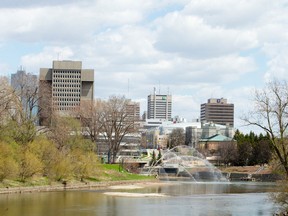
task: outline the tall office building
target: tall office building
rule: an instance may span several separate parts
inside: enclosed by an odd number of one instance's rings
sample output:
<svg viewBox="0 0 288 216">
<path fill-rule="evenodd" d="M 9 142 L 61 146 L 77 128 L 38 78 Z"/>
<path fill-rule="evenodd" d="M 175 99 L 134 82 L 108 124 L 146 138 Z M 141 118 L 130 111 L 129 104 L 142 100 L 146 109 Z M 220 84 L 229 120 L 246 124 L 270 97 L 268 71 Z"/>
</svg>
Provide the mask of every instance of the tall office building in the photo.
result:
<svg viewBox="0 0 288 216">
<path fill-rule="evenodd" d="M 15 74 L 11 74 L 11 87 L 18 92 L 22 90 L 26 90 L 30 88 L 36 88 L 38 84 L 37 76 L 30 73 L 26 73 L 26 71 L 21 67 Z"/>
<path fill-rule="evenodd" d="M 134 102 L 130 100 L 127 104 L 126 107 L 127 114 L 129 118 L 133 119 L 133 121 L 139 121 L 140 119 L 140 103 L 138 102 Z"/>
<path fill-rule="evenodd" d="M 230 103 L 227 103 L 227 99 L 221 98 L 220 99 L 210 98 L 207 103 L 201 104 L 201 112 L 200 119 L 201 117 L 201 122 L 211 122 L 222 125 L 229 125 L 233 127 L 234 125 L 234 104 Z"/>
<path fill-rule="evenodd" d="M 40 95 L 41 93 L 40 102 L 41 110 L 39 118 L 40 122 L 40 125 L 45 125 L 49 124 L 52 111 L 57 111 L 61 115 L 69 114 L 70 111 L 79 107 L 85 101 L 93 101 L 94 87 L 93 88 L 94 80 L 94 69 L 82 69 L 82 61 L 53 61 L 52 68 L 40 68 Z"/>
<path fill-rule="evenodd" d="M 148 95 L 147 119 L 154 119 L 171 120 L 172 106 L 172 95 L 170 95 L 156 94 L 156 91 L 154 87 L 154 94 Z"/>
</svg>

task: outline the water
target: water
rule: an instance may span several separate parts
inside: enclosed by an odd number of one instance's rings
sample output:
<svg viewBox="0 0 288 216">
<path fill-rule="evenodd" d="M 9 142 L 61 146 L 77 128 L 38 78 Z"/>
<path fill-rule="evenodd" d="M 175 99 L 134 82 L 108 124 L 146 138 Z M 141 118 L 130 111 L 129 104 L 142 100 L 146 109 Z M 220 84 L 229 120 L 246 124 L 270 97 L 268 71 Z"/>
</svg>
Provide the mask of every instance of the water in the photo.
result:
<svg viewBox="0 0 288 216">
<path fill-rule="evenodd" d="M 110 190 L 95 190 L 91 189 L 60 192 L 49 192 L 18 194 L 8 194 L 0 195 L 0 216 L 42 216 L 91 216 L 97 215 L 124 216 L 142 216 L 163 215 L 167 216 L 178 215 L 214 216 L 231 215 L 272 215 L 278 209 L 268 198 L 268 193 L 274 191 L 276 186 L 272 183 L 246 182 L 235 182 L 231 183 L 217 182 L 219 183 L 207 182 L 176 181 L 172 183 L 161 185 L 154 185 L 150 187 L 130 190 L 124 189 Z M 112 191 L 136 193 L 156 193 L 168 195 L 165 197 L 141 197 L 137 198 L 105 195 L 105 191 Z"/>
<path fill-rule="evenodd" d="M 190 146 L 184 145 L 180 145 L 182 146 L 177 146 L 171 149 L 165 150 L 161 150 L 163 151 L 163 155 L 155 164 L 150 167 L 150 173 L 153 171 L 160 174 L 161 178 L 170 178 L 171 176 L 178 177 L 187 177 L 191 180 L 197 182 L 209 179 L 211 181 L 229 181 L 222 175 L 221 171 L 207 160 L 206 160 L 204 156 L 194 148 Z"/>
</svg>

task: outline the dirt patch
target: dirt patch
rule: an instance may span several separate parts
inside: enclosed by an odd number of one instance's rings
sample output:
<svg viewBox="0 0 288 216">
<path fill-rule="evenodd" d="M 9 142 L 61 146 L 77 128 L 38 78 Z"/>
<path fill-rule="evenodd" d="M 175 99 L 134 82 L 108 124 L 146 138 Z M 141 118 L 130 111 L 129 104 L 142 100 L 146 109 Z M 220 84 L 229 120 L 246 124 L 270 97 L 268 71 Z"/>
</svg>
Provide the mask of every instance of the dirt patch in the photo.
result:
<svg viewBox="0 0 288 216">
<path fill-rule="evenodd" d="M 219 168 L 222 172 L 229 173 L 240 173 L 251 174 L 255 173 L 260 174 L 270 174 L 272 173 L 272 169 L 268 166 L 261 167 L 259 166 L 239 166 L 235 167 L 237 166 L 233 167 L 228 167 L 224 168 L 224 167 Z"/>
</svg>

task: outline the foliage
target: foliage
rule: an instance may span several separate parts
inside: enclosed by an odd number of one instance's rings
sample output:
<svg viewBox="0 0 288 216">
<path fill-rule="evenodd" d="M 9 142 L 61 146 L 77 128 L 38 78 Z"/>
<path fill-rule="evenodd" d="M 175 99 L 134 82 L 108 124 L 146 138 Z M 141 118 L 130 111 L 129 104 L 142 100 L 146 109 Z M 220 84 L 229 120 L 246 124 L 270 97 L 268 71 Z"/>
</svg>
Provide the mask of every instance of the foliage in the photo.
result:
<svg viewBox="0 0 288 216">
<path fill-rule="evenodd" d="M 150 166 L 152 166 L 156 165 L 157 160 L 156 159 L 156 155 L 154 150 L 153 150 L 150 162 L 149 163 Z"/>
<path fill-rule="evenodd" d="M 19 169 L 18 164 L 14 157 L 15 157 L 14 150 L 11 146 L 4 143 L 0 143 L 0 181 L 2 181 L 5 179 L 12 178 L 16 178 L 18 175 Z"/>
<path fill-rule="evenodd" d="M 20 157 L 19 176 L 21 181 L 25 181 L 26 179 L 31 177 L 37 174 L 41 174 L 44 168 L 42 163 L 37 156 L 30 151 L 30 150 L 25 148 L 24 150 L 22 147 L 22 151 L 20 153 Z"/>
<path fill-rule="evenodd" d="M 233 164 L 238 166 L 257 165 L 261 165 L 269 163 L 269 162 L 272 158 L 272 151 L 270 143 L 269 137 L 262 134 L 257 135 L 252 132 L 249 132 L 251 133 L 245 135 L 238 130 L 235 133 L 234 138 L 237 142 L 237 155 Z"/>
<path fill-rule="evenodd" d="M 162 154 L 160 148 L 157 156 L 157 160 L 155 161 L 157 161 L 157 165 L 162 163 Z"/>
<path fill-rule="evenodd" d="M 74 166 L 73 168 L 73 172 L 75 176 L 76 177 L 82 181 L 86 178 L 89 178 L 89 176 L 95 176 L 97 167 L 98 163 L 99 164 L 97 156 L 92 152 L 85 152 L 82 150 L 78 149 L 71 151 L 71 162 L 72 162 Z"/>
</svg>

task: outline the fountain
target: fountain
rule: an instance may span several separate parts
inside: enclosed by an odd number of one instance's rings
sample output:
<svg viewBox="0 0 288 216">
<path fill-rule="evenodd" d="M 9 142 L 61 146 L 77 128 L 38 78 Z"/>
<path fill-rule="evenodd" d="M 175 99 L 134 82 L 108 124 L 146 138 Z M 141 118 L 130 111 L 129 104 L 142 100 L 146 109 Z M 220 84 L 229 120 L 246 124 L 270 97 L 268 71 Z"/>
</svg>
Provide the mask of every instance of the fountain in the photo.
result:
<svg viewBox="0 0 288 216">
<path fill-rule="evenodd" d="M 221 171 L 212 164 L 205 159 L 205 157 L 194 148 L 186 145 L 178 146 L 168 150 L 163 151 L 163 155 L 155 164 L 150 167 L 150 173 L 157 171 L 157 173 L 161 179 L 180 179 L 191 180 L 196 182 L 201 181 L 229 181 L 222 175 Z"/>
</svg>

